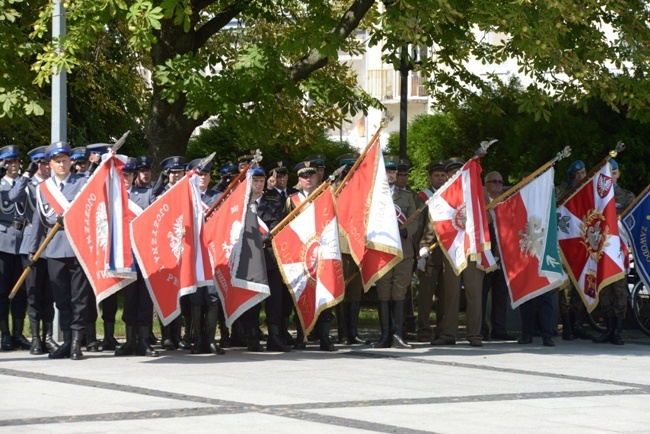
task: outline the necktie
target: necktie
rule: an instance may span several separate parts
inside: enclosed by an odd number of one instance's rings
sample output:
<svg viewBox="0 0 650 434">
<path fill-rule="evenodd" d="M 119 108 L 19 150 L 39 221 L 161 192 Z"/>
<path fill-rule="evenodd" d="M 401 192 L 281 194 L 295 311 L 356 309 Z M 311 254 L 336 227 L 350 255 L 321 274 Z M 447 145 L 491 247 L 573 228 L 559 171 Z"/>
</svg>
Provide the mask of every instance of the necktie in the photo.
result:
<svg viewBox="0 0 650 434">
<path fill-rule="evenodd" d="M 281 191 L 281 198 L 283 202 L 286 201 L 286 195 L 285 191 Z"/>
<path fill-rule="evenodd" d="M 64 184 L 62 181 L 60 184 L 60 190 L 63 191 L 64 185 Z"/>
</svg>

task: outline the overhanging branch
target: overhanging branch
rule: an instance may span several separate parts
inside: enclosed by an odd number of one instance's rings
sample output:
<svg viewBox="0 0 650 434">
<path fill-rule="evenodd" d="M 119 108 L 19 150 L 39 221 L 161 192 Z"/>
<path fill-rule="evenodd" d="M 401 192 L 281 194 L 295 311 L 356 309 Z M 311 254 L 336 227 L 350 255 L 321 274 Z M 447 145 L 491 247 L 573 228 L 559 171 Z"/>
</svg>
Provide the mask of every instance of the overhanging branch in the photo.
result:
<svg viewBox="0 0 650 434">
<path fill-rule="evenodd" d="M 243 11 L 247 2 L 238 2 L 229 6 L 211 19 L 202 26 L 196 30 L 194 42 L 194 49 L 195 51 L 204 46 L 208 40 L 226 26 L 229 22 Z M 197 8 L 201 3 L 204 7 L 214 2 L 200 1 L 196 3 Z"/>
</svg>

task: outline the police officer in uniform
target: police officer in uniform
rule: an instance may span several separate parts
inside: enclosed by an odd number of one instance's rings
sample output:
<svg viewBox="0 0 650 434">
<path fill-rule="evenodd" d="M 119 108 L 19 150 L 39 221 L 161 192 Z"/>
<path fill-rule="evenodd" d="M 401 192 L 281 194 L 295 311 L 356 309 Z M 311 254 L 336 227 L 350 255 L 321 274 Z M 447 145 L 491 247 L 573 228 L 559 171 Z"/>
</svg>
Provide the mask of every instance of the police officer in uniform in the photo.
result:
<svg viewBox="0 0 650 434">
<path fill-rule="evenodd" d="M 134 184 L 139 187 L 151 187 L 151 169 L 153 162 L 152 158 L 148 156 L 140 156 L 136 158 L 136 179 L 134 180 Z"/>
<path fill-rule="evenodd" d="M 443 267 L 444 315 L 437 320 L 440 330 L 440 336 L 432 341 L 431 345 L 454 345 L 457 337 L 461 290 L 461 282 L 463 283 L 466 299 L 466 307 L 467 327 L 466 338 L 471 346 L 482 346 L 481 324 L 482 320 L 482 285 L 485 272 L 477 267 L 476 261 L 468 260 L 466 267 L 458 277 L 454 272 L 449 261 L 446 257 Z M 464 161 L 458 157 L 450 158 L 445 167 L 449 179 L 464 165 Z"/>
<path fill-rule="evenodd" d="M 310 162 L 311 166 L 316 168 L 318 177 L 318 182 L 319 186 L 324 180 L 325 176 L 325 166 L 326 156 L 323 154 L 316 154 L 306 157 L 302 162 Z"/>
<path fill-rule="evenodd" d="M 36 198 L 38 184 L 50 177 L 51 171 L 45 156 L 46 146 L 40 146 L 28 152 L 31 162 L 23 176 L 16 179 L 16 183 L 12 189 L 12 194 L 16 194 L 17 201 L 22 201 L 24 194 L 26 224 L 23 234 L 20 250 L 22 258 L 22 268 L 33 267 L 25 280 L 25 284 L 28 306 L 28 315 L 32 340 L 29 354 L 36 355 L 53 352 L 60 347 L 53 338 L 54 300 L 47 272 L 46 254 L 41 255 L 35 263 L 29 254 L 29 246 L 35 234 L 34 228 L 31 223 L 35 215 L 39 216 Z M 38 245 L 42 244 L 45 234 L 37 241 Z M 41 323 L 43 324 L 41 338 L 40 329 Z"/>
<path fill-rule="evenodd" d="M 436 318 L 442 318 L 444 305 L 442 285 L 443 279 L 443 267 L 444 255 L 441 248 L 437 248 L 429 252 L 427 247 L 435 242 L 435 236 L 429 212 L 425 210 L 423 217 L 425 228 L 420 244 L 418 264 L 418 275 L 420 284 L 418 290 L 418 313 L 417 317 L 418 325 L 418 333 L 417 338 L 419 342 L 428 342 L 432 341 L 430 318 L 431 308 L 434 295 L 436 300 L 435 306 L 436 310 Z M 431 162 L 427 166 L 430 186 L 417 194 L 424 203 L 448 180 L 447 175 L 444 169 L 446 163 L 443 159 Z M 439 333 L 439 328 L 435 327 L 433 340 Z M 426 230 L 427 226 L 431 230 Z"/>
<path fill-rule="evenodd" d="M 377 282 L 378 309 L 381 333 L 380 339 L 374 346 L 380 348 L 387 348 L 392 347 L 404 349 L 413 348 L 403 340 L 404 303 L 407 291 L 412 279 L 415 248 L 413 238 L 418 230 L 419 225 L 417 219 L 410 222 L 405 228 L 400 228 L 400 232 L 403 254 L 403 259 L 381 278 Z M 408 171 L 408 167 L 400 162 L 399 158 L 395 156 L 384 156 L 387 177 L 396 211 L 398 215 L 398 222 L 400 226 L 417 208 L 413 195 L 410 191 L 398 189 L 395 185 L 398 171 Z M 391 316 L 392 318 L 392 334 L 391 331 Z"/>
<path fill-rule="evenodd" d="M 338 336 L 338 343 L 344 343 L 348 345 L 359 344 L 363 344 L 367 345 L 371 342 L 360 337 L 358 331 L 358 320 L 360 311 L 361 297 L 363 290 L 363 286 L 359 269 L 351 254 L 343 252 L 349 251 L 348 242 L 346 237 L 340 237 L 339 241 L 341 249 L 344 281 L 347 282 L 345 286 L 345 293 L 343 301 L 335 306 L 335 312 L 337 320 Z M 336 190 L 344 178 L 359 157 L 359 153 L 349 153 L 340 156 L 336 159 L 340 166 L 345 166 L 344 170 L 332 185 Z"/>
<path fill-rule="evenodd" d="M 73 162 L 73 172 L 79 175 L 87 177 L 91 174 L 89 170 L 90 164 L 89 157 L 90 159 L 90 152 L 87 148 L 83 147 L 77 147 L 72 149 L 70 158 Z"/>
<path fill-rule="evenodd" d="M 216 343 L 215 338 L 218 319 L 218 312 L 219 300 L 217 291 L 214 285 L 198 287 L 196 292 L 189 295 L 191 306 L 191 312 L 192 322 L 194 329 L 194 340 L 191 352 L 194 354 L 218 354 L 222 355 L 226 352 Z M 223 194 L 214 190 L 208 189 L 211 178 L 210 172 L 214 163 L 210 162 L 198 171 L 200 196 L 205 209 L 209 209 L 219 198 Z M 203 159 L 194 159 L 186 166 L 186 171 L 189 172 L 200 166 Z"/>
<path fill-rule="evenodd" d="M 300 188 L 298 192 L 289 196 L 285 206 L 285 211 L 287 215 L 293 210 L 313 192 L 317 189 L 319 184 L 318 179 L 317 168 L 313 166 L 311 161 L 304 161 L 297 164 L 294 168 L 294 170 L 298 176 Z M 320 341 L 320 351 L 337 351 L 329 336 L 333 316 L 331 308 L 327 308 L 321 312 L 313 329 L 317 334 Z M 297 334 L 296 342 L 294 346 L 295 349 L 302 349 L 306 348 L 304 332 L 300 324 L 296 320 Z"/>
<path fill-rule="evenodd" d="M 132 355 L 152 357 L 157 357 L 158 353 L 151 347 L 150 337 L 152 332 L 153 318 L 153 303 L 138 265 L 134 260 L 134 267 L 136 274 L 136 280 L 125 287 L 122 291 L 124 297 L 123 320 L 126 326 L 126 342 L 115 349 L 115 356 L 128 356 Z M 134 184 L 137 168 L 137 158 L 129 157 L 122 170 L 124 183 L 130 200 L 142 209 L 147 208 L 151 201 L 151 188 L 138 186 Z"/>
<path fill-rule="evenodd" d="M 26 290 L 22 286 L 14 298 L 10 301 L 9 296 L 22 271 L 22 260 L 19 254 L 25 223 L 25 194 L 14 187 L 20 175 L 19 147 L 12 145 L 0 148 L 0 164 L 5 168 L 5 173 L 0 182 L 0 319 L 1 345 L 2 350 L 9 351 L 16 349 L 30 349 L 31 344 L 23 335 L 24 320 L 27 306 Z M 10 334 L 8 318 L 10 309 L 12 316 L 12 331 Z"/>
<path fill-rule="evenodd" d="M 612 283 L 603 288 L 599 295 L 599 303 L 604 314 L 608 318 L 606 331 L 601 335 L 593 339 L 593 343 L 605 343 L 609 342 L 615 345 L 623 345 L 624 343 L 621 334 L 627 308 L 627 300 L 628 296 L 627 279 L 623 278 Z M 617 215 L 620 216 L 629 206 L 635 200 L 635 195 L 631 192 L 622 188 L 618 183 L 620 175 L 619 165 L 614 159 L 610 159 L 609 163 L 611 167 L 612 181 L 614 185 L 614 195 Z"/>
<path fill-rule="evenodd" d="M 84 357 L 80 348 L 89 315 L 88 310 L 95 308 L 92 304 L 93 296 L 92 290 L 83 270 L 72 249 L 63 230 L 59 230 L 48 245 L 46 251 L 49 276 L 59 317 L 60 328 L 64 337 L 64 344 L 48 357 L 56 359 L 69 357 L 73 360 L 80 360 Z M 58 190 L 67 202 L 72 202 L 88 179 L 71 172 L 70 145 L 65 142 L 55 142 L 48 146 L 46 153 L 53 176 L 40 185 L 40 188 L 48 188 L 52 191 Z M 38 196 L 39 204 L 39 212 L 44 215 L 35 214 L 32 224 L 35 228 L 36 235 L 29 247 L 29 252 L 33 254 L 37 250 L 39 241 L 47 226 L 54 225 L 57 220 L 64 225 L 66 221 L 52 209 L 48 211 L 47 206 L 51 206 L 41 191 Z M 65 203 L 58 202 L 58 207 L 64 207 Z"/>
</svg>

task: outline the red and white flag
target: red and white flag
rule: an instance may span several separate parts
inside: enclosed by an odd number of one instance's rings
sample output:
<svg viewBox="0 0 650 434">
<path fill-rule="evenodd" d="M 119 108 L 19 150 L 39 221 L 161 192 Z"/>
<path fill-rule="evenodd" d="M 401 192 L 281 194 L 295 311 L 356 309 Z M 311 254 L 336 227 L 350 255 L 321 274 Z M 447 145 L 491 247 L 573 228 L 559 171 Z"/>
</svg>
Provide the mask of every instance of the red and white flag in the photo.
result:
<svg viewBox="0 0 650 434">
<path fill-rule="evenodd" d="M 336 211 L 333 193 L 331 188 L 327 188 L 302 210 L 298 216 L 273 237 L 272 244 L 277 261 L 284 280 L 291 292 L 305 335 L 311 331 L 321 311 L 336 304 L 343 299 L 344 291 L 344 283 Z"/>
<path fill-rule="evenodd" d="M 65 232 L 73 250 L 81 265 L 95 293 L 97 304 L 135 280 L 135 274 L 132 270 L 133 259 L 130 247 L 130 231 L 128 209 L 128 195 L 123 182 L 122 171 L 126 157 L 106 153 L 103 160 L 78 195 L 65 212 L 66 223 Z M 60 192 L 57 188 L 47 190 L 55 195 Z"/>
<path fill-rule="evenodd" d="M 406 220 L 403 213 L 395 208 L 386 176 L 384 162 L 378 139 L 369 149 L 365 157 L 337 197 L 337 214 L 341 233 L 348 242 L 350 253 L 359 267 L 364 290 L 368 291 L 374 283 L 404 258 L 399 231 L 399 213 L 403 219 L 401 223 Z"/>
<path fill-rule="evenodd" d="M 490 271 L 496 268 L 496 264 L 490 250 L 490 239 L 483 187 L 481 180 L 482 169 L 478 157 L 473 157 L 449 180 L 439 189 L 435 193 L 429 203 L 428 208 L 434 225 L 434 229 L 440 246 L 452 265 L 454 272 L 458 275 L 466 268 L 468 259 L 475 260 L 479 268 Z"/>
<path fill-rule="evenodd" d="M 526 301 L 560 286 L 568 279 L 561 265 L 557 235 L 555 198 L 553 183 L 555 170 L 551 167 L 511 196 L 495 205 L 492 209 L 502 266 L 511 297 L 513 309 Z"/>
<path fill-rule="evenodd" d="M 185 176 L 134 219 L 131 224 L 131 237 L 133 250 L 158 314 L 163 325 L 167 325 L 180 314 L 179 300 L 181 296 L 195 292 L 197 287 L 211 284 L 211 273 L 206 249 L 200 245 L 203 215 L 198 185 L 198 177 L 194 174 Z"/>
<path fill-rule="evenodd" d="M 625 278 L 625 249 L 620 237 L 614 197 L 614 189 L 610 165 L 605 163 L 592 178 L 570 196 L 563 206 L 558 207 L 558 238 L 563 260 L 568 272 L 589 312 L 597 306 L 600 290 L 612 282 Z"/>
<path fill-rule="evenodd" d="M 245 181 L 238 184 L 205 224 L 204 241 L 210 256 L 215 283 L 225 315 L 227 327 L 231 325 L 240 316 L 249 309 L 262 301 L 270 295 L 259 223 L 256 215 L 248 206 L 251 193 L 251 173 L 247 172 Z"/>
</svg>

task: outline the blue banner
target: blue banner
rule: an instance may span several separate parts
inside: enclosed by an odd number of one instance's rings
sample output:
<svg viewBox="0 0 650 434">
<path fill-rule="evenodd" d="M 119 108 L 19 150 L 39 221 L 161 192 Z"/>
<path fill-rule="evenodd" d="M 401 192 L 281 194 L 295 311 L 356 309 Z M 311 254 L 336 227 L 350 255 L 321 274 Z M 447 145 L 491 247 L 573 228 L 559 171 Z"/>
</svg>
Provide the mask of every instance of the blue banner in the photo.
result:
<svg viewBox="0 0 650 434">
<path fill-rule="evenodd" d="M 650 189 L 646 189 L 645 193 L 629 211 L 622 215 L 620 220 L 626 232 L 633 251 L 634 259 L 634 266 L 636 271 L 641 278 L 647 288 L 650 288 Z"/>
</svg>

